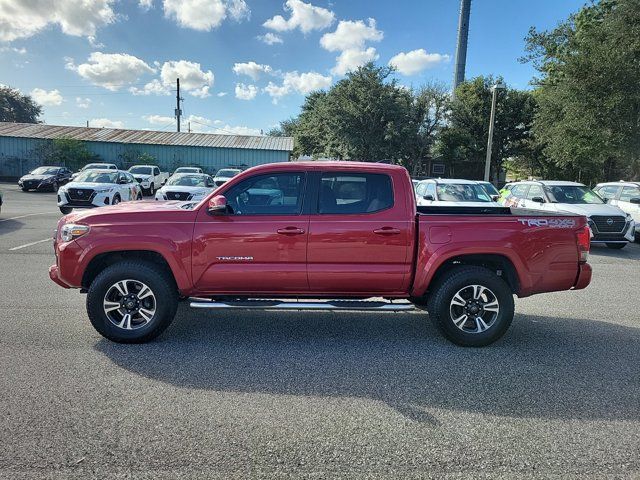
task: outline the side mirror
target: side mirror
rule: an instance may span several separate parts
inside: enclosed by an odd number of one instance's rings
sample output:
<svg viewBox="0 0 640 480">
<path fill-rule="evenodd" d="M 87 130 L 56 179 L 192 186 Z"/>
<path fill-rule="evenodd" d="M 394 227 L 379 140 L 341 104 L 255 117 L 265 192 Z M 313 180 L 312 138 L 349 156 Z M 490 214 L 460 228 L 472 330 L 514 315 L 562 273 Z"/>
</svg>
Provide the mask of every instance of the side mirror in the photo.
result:
<svg viewBox="0 0 640 480">
<path fill-rule="evenodd" d="M 540 203 L 545 203 L 545 199 L 541 197 L 534 197 L 531 199 L 533 202 Z"/>
<path fill-rule="evenodd" d="M 209 200 L 208 207 L 208 212 L 213 215 L 224 215 L 227 211 L 227 198 L 223 195 L 217 195 Z"/>
<path fill-rule="evenodd" d="M 496 202 L 500 200 L 500 195 L 492 195 L 491 197 L 492 201 Z"/>
<path fill-rule="evenodd" d="M 423 198 L 424 200 L 433 201 L 435 200 L 433 196 L 431 195 L 427 195 L 423 196 Z"/>
<path fill-rule="evenodd" d="M 118 180 L 118 184 L 127 184 L 128 182 L 126 178 L 125 178 Z"/>
<path fill-rule="evenodd" d="M 640 197 L 635 197 L 630 199 L 630 203 L 635 204 L 640 204 Z"/>
</svg>

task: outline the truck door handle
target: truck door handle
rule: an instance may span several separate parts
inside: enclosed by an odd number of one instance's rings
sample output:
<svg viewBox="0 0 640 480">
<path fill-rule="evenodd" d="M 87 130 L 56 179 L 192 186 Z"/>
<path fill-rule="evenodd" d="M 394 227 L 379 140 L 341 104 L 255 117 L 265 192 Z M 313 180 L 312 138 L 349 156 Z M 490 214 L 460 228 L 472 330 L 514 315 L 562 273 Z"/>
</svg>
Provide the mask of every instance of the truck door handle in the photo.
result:
<svg viewBox="0 0 640 480">
<path fill-rule="evenodd" d="M 294 227 L 287 227 L 285 228 L 279 229 L 278 228 L 277 233 L 283 235 L 297 235 L 304 234 L 305 230 L 300 228 Z"/>
<path fill-rule="evenodd" d="M 372 231 L 376 234 L 381 235 L 393 235 L 400 234 L 401 230 L 395 228 L 389 227 L 382 227 L 382 228 Z"/>
</svg>

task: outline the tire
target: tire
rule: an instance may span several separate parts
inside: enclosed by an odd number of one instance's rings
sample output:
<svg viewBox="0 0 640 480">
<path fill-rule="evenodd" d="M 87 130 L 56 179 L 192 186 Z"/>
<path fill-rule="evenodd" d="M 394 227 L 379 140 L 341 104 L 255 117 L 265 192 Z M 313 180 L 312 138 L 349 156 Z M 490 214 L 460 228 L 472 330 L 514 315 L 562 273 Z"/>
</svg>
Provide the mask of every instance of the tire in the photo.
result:
<svg viewBox="0 0 640 480">
<path fill-rule="evenodd" d="M 87 312 L 90 320 L 96 331 L 109 340 L 120 343 L 142 343 L 150 341 L 160 335 L 172 322 L 176 314 L 178 303 L 178 292 L 173 278 L 162 268 L 150 262 L 138 261 L 122 261 L 106 268 L 94 279 L 89 288 L 86 303 Z M 109 313 L 105 312 L 105 301 L 113 300 L 118 297 L 111 297 L 112 293 L 120 294 L 115 284 L 125 282 L 127 286 L 126 291 L 133 292 L 137 283 L 147 286 L 152 293 L 153 307 L 154 312 L 150 319 L 145 321 L 140 315 L 138 320 L 133 319 L 129 321 L 129 329 L 124 326 L 117 326 L 118 321 L 126 321 L 123 315 L 124 307 L 119 308 Z M 145 301 L 150 298 L 146 296 Z"/>
<path fill-rule="evenodd" d="M 73 209 L 72 207 L 59 207 L 60 212 L 65 215 L 72 213 Z"/>
<path fill-rule="evenodd" d="M 138 193 L 137 198 L 136 196 L 136 200 L 141 201 L 139 200 L 143 200 L 143 195 L 142 193 Z"/>
<path fill-rule="evenodd" d="M 606 243 L 606 246 L 611 249 L 618 250 L 623 248 L 627 246 L 627 244 L 625 243 Z"/>
<path fill-rule="evenodd" d="M 27 188 L 22 187 L 21 189 L 23 192 L 27 192 L 30 190 Z"/>
<path fill-rule="evenodd" d="M 154 196 L 155 194 L 155 185 L 152 183 L 150 186 L 149 191 L 148 189 L 149 196 Z"/>
<path fill-rule="evenodd" d="M 54 193 L 58 191 L 59 187 L 58 183 L 56 182 L 55 181 L 52 185 L 52 192 L 54 192 Z"/>
<path fill-rule="evenodd" d="M 514 314 L 514 303 L 513 294 L 508 284 L 493 272 L 485 268 L 473 266 L 460 266 L 452 269 L 436 284 L 429 296 L 427 309 L 432 322 L 448 340 L 458 345 L 466 347 L 479 347 L 488 345 L 500 339 L 508 329 L 512 322 Z M 468 315 L 474 315 L 466 308 L 477 308 L 477 304 L 483 304 L 492 310 L 481 310 L 480 317 L 484 323 L 481 323 Z M 460 299 L 468 299 L 467 303 L 462 304 L 453 302 L 457 294 Z M 481 293 L 476 304 L 473 298 L 476 291 Z M 454 321 L 454 315 L 459 321 L 459 327 Z M 479 285 L 483 290 L 474 288 Z"/>
<path fill-rule="evenodd" d="M 112 205 L 116 205 L 120 203 L 121 201 L 120 197 L 117 193 L 112 200 Z"/>
</svg>

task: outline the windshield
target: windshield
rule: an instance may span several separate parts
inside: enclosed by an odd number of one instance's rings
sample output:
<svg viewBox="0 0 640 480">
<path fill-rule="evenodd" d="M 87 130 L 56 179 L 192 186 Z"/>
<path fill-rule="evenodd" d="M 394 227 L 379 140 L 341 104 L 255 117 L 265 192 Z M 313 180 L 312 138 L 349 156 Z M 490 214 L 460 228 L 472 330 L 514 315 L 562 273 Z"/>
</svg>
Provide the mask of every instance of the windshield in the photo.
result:
<svg viewBox="0 0 640 480">
<path fill-rule="evenodd" d="M 109 168 L 109 165 L 105 164 L 89 164 L 82 168 L 82 171 L 86 170 L 95 169 L 100 169 Z"/>
<path fill-rule="evenodd" d="M 233 177 L 239 173 L 240 173 L 240 170 L 234 169 L 220 169 L 216 174 L 216 176 L 223 177 Z"/>
<path fill-rule="evenodd" d="M 594 192 L 585 186 L 551 186 L 546 188 L 551 197 L 551 200 L 557 203 L 578 204 L 604 204 L 605 202 Z"/>
<path fill-rule="evenodd" d="M 78 175 L 74 180 L 74 182 L 99 183 L 117 183 L 118 174 L 117 172 L 112 173 L 110 172 L 95 171 L 89 170 Z"/>
<path fill-rule="evenodd" d="M 199 173 L 199 169 L 198 168 L 186 167 L 180 167 L 174 172 L 177 173 Z"/>
<path fill-rule="evenodd" d="M 487 192 L 490 195 L 499 195 L 499 192 L 496 187 L 492 184 L 488 182 L 484 182 L 480 184 Z"/>
<path fill-rule="evenodd" d="M 206 187 L 207 175 L 180 175 L 178 176 L 173 176 L 167 181 L 166 185 L 171 186 L 181 186 L 202 187 Z"/>
<path fill-rule="evenodd" d="M 57 167 L 39 167 L 37 168 L 31 172 L 31 174 L 36 175 L 54 175 L 58 173 L 59 168 Z"/>
<path fill-rule="evenodd" d="M 463 202 L 491 202 L 491 198 L 485 189 L 481 185 L 467 184 L 438 184 L 436 188 L 438 200 L 442 201 Z"/>
<path fill-rule="evenodd" d="M 152 174 L 152 167 L 131 167 L 128 171 L 133 174 L 137 174 L 150 175 Z"/>
</svg>

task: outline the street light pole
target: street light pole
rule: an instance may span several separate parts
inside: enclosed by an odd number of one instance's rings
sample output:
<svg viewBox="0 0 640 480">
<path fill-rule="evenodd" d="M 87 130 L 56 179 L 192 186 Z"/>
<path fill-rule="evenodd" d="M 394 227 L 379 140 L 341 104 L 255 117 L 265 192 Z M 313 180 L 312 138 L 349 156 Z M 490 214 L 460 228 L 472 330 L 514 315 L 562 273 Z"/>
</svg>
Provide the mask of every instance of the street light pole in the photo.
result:
<svg viewBox="0 0 640 480">
<path fill-rule="evenodd" d="M 493 137 L 495 121 L 495 115 L 497 99 L 497 91 L 500 89 L 504 89 L 505 85 L 498 81 L 491 89 L 492 93 L 492 100 L 490 118 L 489 128 L 487 149 L 485 165 L 484 180 L 488 182 L 490 177 L 490 172 L 492 149 Z"/>
</svg>

